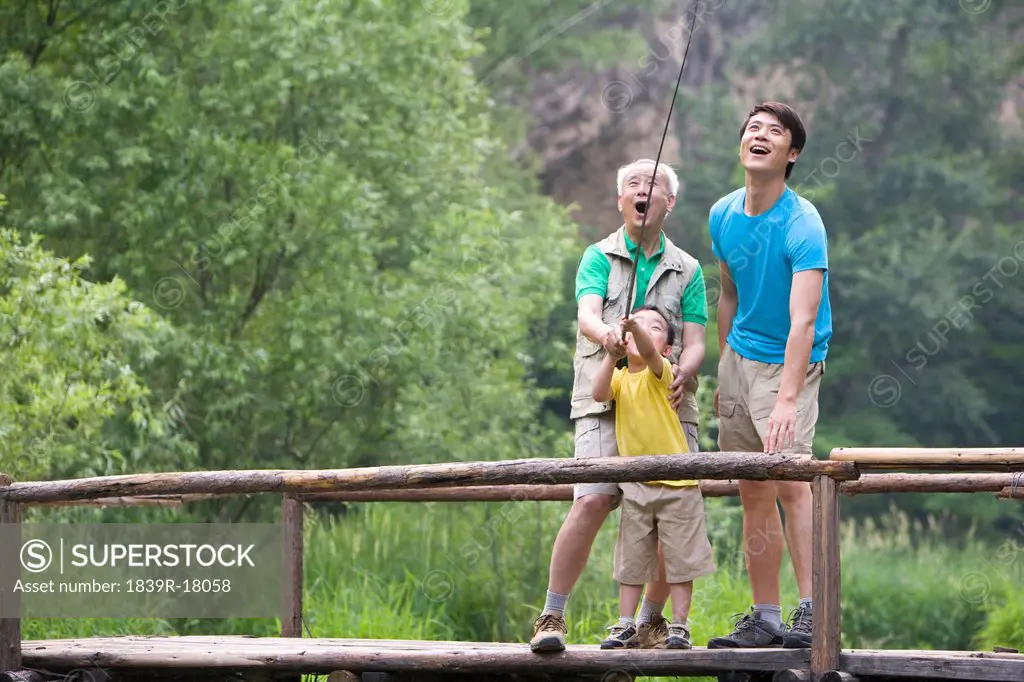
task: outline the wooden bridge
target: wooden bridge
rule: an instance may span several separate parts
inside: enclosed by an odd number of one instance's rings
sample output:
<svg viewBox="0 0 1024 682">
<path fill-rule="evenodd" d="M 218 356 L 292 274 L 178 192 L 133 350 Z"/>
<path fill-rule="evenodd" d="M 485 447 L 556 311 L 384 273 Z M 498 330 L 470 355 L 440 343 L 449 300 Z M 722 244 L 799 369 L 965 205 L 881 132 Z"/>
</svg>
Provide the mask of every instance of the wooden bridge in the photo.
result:
<svg viewBox="0 0 1024 682">
<path fill-rule="evenodd" d="M 712 676 L 792 682 L 847 681 L 889 678 L 956 679 L 1024 682 L 1024 655 L 1008 648 L 991 652 L 956 651 L 860 650 L 841 648 L 839 520 L 839 496 L 891 492 L 994 493 L 1002 499 L 1024 499 L 1024 450 L 1006 449 L 836 449 L 824 460 L 757 453 L 717 452 L 689 455 L 594 459 L 537 459 L 312 471 L 272 470 L 144 474 L 48 482 L 15 482 L 0 474 L 0 523 L 20 523 L 24 505 L 175 506 L 219 496 L 250 494 L 281 494 L 285 568 L 281 637 L 194 637 L 140 636 L 21 641 L 20 618 L 0 619 L 0 682 L 44 682 L 57 679 L 79 682 L 132 682 L 136 680 L 298 680 L 302 674 L 329 675 L 330 681 L 412 682 L 416 681 L 533 682 L 548 680 L 619 682 L 642 676 Z M 738 494 L 737 480 L 793 480 L 810 482 L 813 493 L 813 645 L 805 649 L 604 651 L 593 645 L 570 645 L 560 654 L 533 654 L 526 643 L 504 643 L 302 638 L 303 505 L 322 501 L 493 501 L 572 500 L 572 483 L 636 481 L 697 478 L 706 497 Z M 16 599 L 17 595 L 0 594 L 0 602 Z"/>
</svg>

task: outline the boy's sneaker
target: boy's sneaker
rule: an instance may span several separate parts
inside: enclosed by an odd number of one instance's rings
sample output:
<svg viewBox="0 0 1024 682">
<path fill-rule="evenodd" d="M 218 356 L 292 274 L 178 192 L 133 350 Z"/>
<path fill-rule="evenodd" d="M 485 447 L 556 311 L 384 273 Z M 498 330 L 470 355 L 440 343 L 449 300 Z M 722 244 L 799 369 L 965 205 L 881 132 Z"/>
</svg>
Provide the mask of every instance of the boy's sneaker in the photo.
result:
<svg viewBox="0 0 1024 682">
<path fill-rule="evenodd" d="M 567 629 L 564 616 L 556 614 L 542 614 L 535 622 L 535 631 L 530 643 L 531 650 L 536 653 L 545 652 L 557 652 L 565 650 L 565 636 Z"/>
<path fill-rule="evenodd" d="M 812 622 L 812 607 L 801 606 L 791 614 L 787 633 L 785 635 L 783 643 L 784 648 L 811 648 Z"/>
<path fill-rule="evenodd" d="M 770 623 L 754 615 L 751 608 L 751 613 L 743 615 L 737 623 L 733 632 L 726 636 L 709 639 L 707 649 L 736 648 L 776 648 L 782 646 L 784 639 L 783 635 L 786 629 L 779 631 Z"/>
<path fill-rule="evenodd" d="M 666 642 L 669 634 L 668 621 L 660 614 L 653 614 L 649 623 L 642 624 L 638 626 L 638 632 L 640 640 L 640 648 L 647 649 L 662 649 L 666 648 Z"/>
<path fill-rule="evenodd" d="M 690 637 L 690 633 L 687 627 L 681 624 L 673 623 L 668 626 L 668 633 L 665 648 L 670 649 L 692 649 Z"/>
<path fill-rule="evenodd" d="M 600 645 L 600 649 L 624 649 L 639 648 L 641 641 L 637 629 L 635 625 L 628 625 L 616 624 L 609 627 L 609 635 Z"/>
</svg>

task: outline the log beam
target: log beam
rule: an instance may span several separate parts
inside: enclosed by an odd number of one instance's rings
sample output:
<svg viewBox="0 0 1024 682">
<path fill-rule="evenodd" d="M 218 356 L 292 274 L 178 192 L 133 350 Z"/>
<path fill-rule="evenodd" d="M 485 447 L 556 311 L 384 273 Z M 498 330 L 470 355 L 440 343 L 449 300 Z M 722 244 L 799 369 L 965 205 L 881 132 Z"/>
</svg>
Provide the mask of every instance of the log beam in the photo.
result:
<svg viewBox="0 0 1024 682">
<path fill-rule="evenodd" d="M 108 508 L 160 507 L 165 508 L 180 508 L 184 503 L 182 497 L 161 497 L 157 496 L 145 497 L 133 496 L 135 497 L 113 497 L 75 500 L 71 501 L 55 500 L 37 503 L 32 506 L 46 507 L 81 506 L 85 507 Z"/>
<path fill-rule="evenodd" d="M 479 675 L 565 676 L 605 675 L 614 670 L 637 676 L 682 675 L 711 675 L 734 670 L 771 672 L 781 668 L 807 668 L 811 652 L 805 649 L 709 650 L 698 648 L 686 651 L 646 650 L 639 652 L 605 651 L 593 646 L 568 646 L 564 652 L 549 656 L 534 655 L 525 643 L 487 643 L 396 640 L 246 637 L 242 636 L 129 636 L 35 641 L 25 642 L 25 666 L 36 669 L 65 670 L 102 665 L 120 672 L 151 670 L 191 670 L 255 672 L 268 670 L 279 676 L 289 673 L 325 674 L 342 669 L 363 674 L 371 672 L 465 675 L 467 680 Z"/>
<path fill-rule="evenodd" d="M 821 678 L 821 682 L 858 682 L 858 678 L 848 673 L 836 670 L 832 670 L 825 673 Z"/>
<path fill-rule="evenodd" d="M 828 461 L 840 461 L 854 463 L 862 470 L 905 468 L 936 470 L 951 468 L 955 470 L 973 469 L 989 471 L 1009 470 L 1020 471 L 1024 466 L 1024 448 L 836 448 L 831 451 Z"/>
<path fill-rule="evenodd" d="M 1024 499 L 1024 484 L 1019 484 L 1015 486 L 1008 486 L 1002 489 L 997 496 L 999 499 Z"/>
<path fill-rule="evenodd" d="M 18 671 L 12 671 L 0 673 L 0 682 L 47 682 L 47 678 L 41 673 L 33 671 L 23 670 Z"/>
<path fill-rule="evenodd" d="M 955 473 L 901 473 L 887 472 L 863 474 L 857 480 L 843 481 L 840 485 L 840 493 L 849 496 L 864 494 L 891 493 L 961 493 L 996 492 L 1013 482 L 1014 473 L 977 473 L 973 472 Z"/>
<path fill-rule="evenodd" d="M 840 656 L 840 664 L 837 668 L 856 676 L 869 679 L 891 677 L 895 678 L 972 680 L 990 682 L 1019 682 L 1024 679 L 1024 656 L 1009 654 L 994 655 L 971 652 L 950 652 L 887 650 L 844 650 Z"/>
<path fill-rule="evenodd" d="M 126 496 L 205 493 L 256 493 L 277 492 L 306 493 L 339 490 L 372 490 L 403 488 L 428 488 L 490 484 L 615 482 L 678 479 L 812 480 L 821 475 L 849 481 L 860 476 L 855 464 L 848 462 L 817 460 L 799 456 L 728 452 L 712 452 L 682 456 L 672 455 L 578 459 L 536 459 L 393 466 L 311 471 L 281 470 L 182 472 L 124 475 L 49 482 L 16 483 L 0 490 L 0 498 L 21 502 L 34 502 Z"/>
<path fill-rule="evenodd" d="M 242 493 L 238 494 L 210 493 L 197 493 L 180 495 L 146 495 L 92 498 L 65 500 L 64 499 L 27 503 L 35 507 L 57 507 L 74 506 L 97 507 L 158 507 L 179 508 L 184 505 L 193 503 L 204 502 L 228 498 L 250 498 L 252 494 Z"/>
<path fill-rule="evenodd" d="M 560 673 L 549 675 L 534 675 L 515 673 L 504 674 L 499 673 L 479 674 L 455 673 L 366 673 L 352 678 L 351 682 L 633 682 L 633 677 L 622 671 L 613 670 L 601 675 L 573 675 L 569 673 Z M 341 682 L 349 682 L 348 678 L 343 678 Z M 327 682 L 334 682 L 329 677 Z"/>
<path fill-rule="evenodd" d="M 327 678 L 327 682 L 363 682 L 362 678 L 359 674 L 348 671 L 332 671 Z"/>
<path fill-rule="evenodd" d="M 302 502 L 441 502 L 572 501 L 572 484 L 539 485 L 511 484 L 497 485 L 367 490 L 348 490 L 295 494 Z M 1024 494 L 1024 475 L 1020 473 L 899 473 L 887 472 L 864 474 L 855 480 L 841 481 L 840 492 L 847 496 L 883 493 L 965 493 L 992 492 L 1003 498 L 1012 497 L 1002 492 L 1018 485 L 1016 498 Z M 228 494 L 197 493 L 182 495 L 159 495 L 50 501 L 32 504 L 36 506 L 96 506 L 100 507 L 167 506 L 172 507 L 235 496 Z M 701 480 L 700 485 L 704 497 L 738 496 L 738 482 L 734 480 Z"/>
<path fill-rule="evenodd" d="M 305 502 L 402 502 L 425 501 L 457 502 L 476 501 L 484 502 L 519 501 L 571 501 L 573 497 L 573 484 L 557 484 L 553 485 L 498 485 L 386 490 L 360 490 L 297 494 L 298 498 Z M 733 480 L 700 480 L 700 488 L 704 498 L 738 496 L 738 482 Z"/>
<path fill-rule="evenodd" d="M 807 670 L 799 669 L 783 669 L 778 671 L 773 675 L 772 682 L 810 682 L 811 680 L 810 674 Z"/>
<path fill-rule="evenodd" d="M 414 501 L 435 502 L 498 501 L 571 501 L 573 497 L 573 485 L 498 485 L 386 490 L 357 490 L 298 494 L 299 499 L 308 502 L 410 502 Z M 1009 473 L 876 473 L 862 475 L 857 479 L 840 482 L 840 493 L 850 497 L 863 494 L 892 493 L 958 493 L 999 492 L 1013 483 L 1015 474 Z M 738 482 L 731 480 L 702 480 L 699 485 L 704 498 L 738 496 Z M 1024 480 L 1020 488 L 1024 492 Z"/>
</svg>

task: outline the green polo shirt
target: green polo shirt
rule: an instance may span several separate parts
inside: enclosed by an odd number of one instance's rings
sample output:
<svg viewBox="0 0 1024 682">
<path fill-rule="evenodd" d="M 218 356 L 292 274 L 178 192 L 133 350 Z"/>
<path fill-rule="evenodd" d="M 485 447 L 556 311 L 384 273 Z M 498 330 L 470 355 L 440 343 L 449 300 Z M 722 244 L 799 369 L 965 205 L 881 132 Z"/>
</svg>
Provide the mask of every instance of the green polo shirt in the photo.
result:
<svg viewBox="0 0 1024 682">
<path fill-rule="evenodd" d="M 606 255 L 595 245 L 590 245 L 584 252 L 576 276 L 576 301 L 586 294 L 596 294 L 604 298 L 607 292 L 607 286 L 611 265 Z M 681 298 L 682 321 L 707 325 L 708 312 L 704 277 L 699 263 Z M 639 254 L 634 304 L 631 309 L 643 305 L 651 277 L 664 252 L 665 237 L 663 232 L 659 249 L 649 259 L 641 250 Z M 624 235 L 628 251 L 633 258 L 637 258 L 637 247 L 631 240 L 628 235 Z"/>
</svg>

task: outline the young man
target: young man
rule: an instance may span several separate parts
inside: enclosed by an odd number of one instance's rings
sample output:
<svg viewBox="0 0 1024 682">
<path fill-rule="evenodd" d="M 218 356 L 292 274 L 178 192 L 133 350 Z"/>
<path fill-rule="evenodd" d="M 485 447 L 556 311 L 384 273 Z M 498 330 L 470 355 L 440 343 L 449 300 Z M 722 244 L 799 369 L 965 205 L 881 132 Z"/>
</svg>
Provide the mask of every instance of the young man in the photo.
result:
<svg viewBox="0 0 1024 682">
<path fill-rule="evenodd" d="M 661 163 L 652 190 L 653 160 L 641 159 L 620 168 L 617 174 L 618 207 L 624 222 L 617 231 L 586 249 L 577 272 L 578 330 L 574 364 L 574 381 L 570 415 L 575 425 L 575 458 L 618 456 L 614 417 L 610 401 L 595 401 L 592 395 L 593 378 L 606 353 L 619 354 L 625 352 L 619 322 L 634 308 L 651 303 L 666 311 L 672 324 L 682 331 L 669 356 L 675 370 L 670 395 L 687 437 L 691 453 L 699 451 L 697 431 L 699 413 L 695 397 L 697 372 L 704 357 L 707 310 L 704 278 L 698 261 L 676 246 L 663 232 L 664 221 L 674 205 L 679 181 L 671 166 Z M 566 627 L 564 616 L 565 605 L 588 560 L 592 544 L 609 513 L 619 505 L 621 494 L 617 483 L 575 485 L 574 502 L 556 538 L 551 555 L 547 599 L 540 617 L 535 621 L 531 649 L 536 652 L 564 651 Z M 667 584 L 661 579 L 649 584 L 637 623 L 646 643 L 655 646 L 667 638 L 667 624 L 661 613 L 669 593 Z M 634 256 L 638 261 L 633 301 L 625 301 Z M 646 213 L 642 243 L 639 229 Z"/>
<path fill-rule="evenodd" d="M 719 448 L 723 450 L 812 455 L 812 444 L 818 412 L 818 392 L 832 330 L 828 288 L 827 240 L 822 220 L 812 204 L 796 195 L 785 183 L 806 141 L 805 128 L 793 108 L 778 102 L 766 102 L 753 107 L 741 129 L 739 157 L 745 171 L 745 186 L 718 200 L 710 211 L 709 226 L 714 254 L 720 262 L 722 289 L 718 310 L 720 359 L 715 405 L 719 420 Z M 812 496 L 808 482 L 739 481 L 739 490 L 744 514 L 743 535 L 747 566 L 754 604 L 729 635 L 710 639 L 708 648 L 743 647 L 810 648 L 813 604 L 811 600 Z M 782 624 L 779 579 L 784 536 L 790 553 L 801 599 L 787 627 Z M 776 501 L 781 502 L 786 518 L 785 537 Z"/>
<path fill-rule="evenodd" d="M 716 570 L 706 526 L 704 500 L 696 479 L 620 483 L 622 512 L 615 551 L 614 578 L 620 585 L 620 616 L 600 648 L 605 649 L 636 648 L 647 644 L 634 620 L 644 584 L 661 578 L 668 583 L 672 600 L 672 619 L 663 648 L 686 649 L 692 648 L 688 620 L 693 594 L 693 581 Z M 673 375 L 669 356 L 676 332 L 663 312 L 654 306 L 642 306 L 621 322 L 627 332 L 626 367 L 616 369 L 617 356 L 607 353 L 594 377 L 593 394 L 595 401 L 615 401 L 615 425 L 618 449 L 621 456 L 667 455 L 689 453 L 687 438 L 668 397 Z M 663 559 L 659 559 L 658 543 L 663 549 Z M 665 566 L 659 571 L 659 561 Z"/>
</svg>

